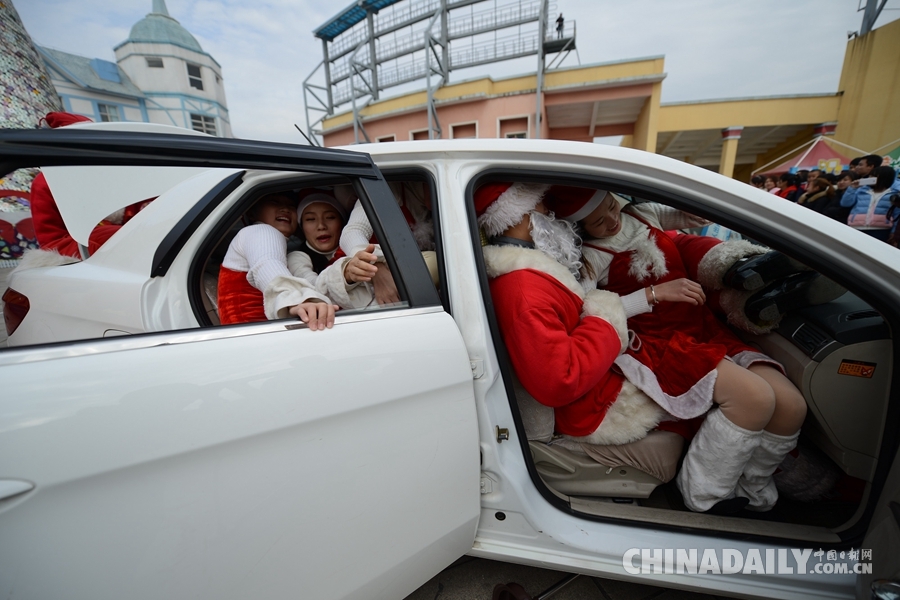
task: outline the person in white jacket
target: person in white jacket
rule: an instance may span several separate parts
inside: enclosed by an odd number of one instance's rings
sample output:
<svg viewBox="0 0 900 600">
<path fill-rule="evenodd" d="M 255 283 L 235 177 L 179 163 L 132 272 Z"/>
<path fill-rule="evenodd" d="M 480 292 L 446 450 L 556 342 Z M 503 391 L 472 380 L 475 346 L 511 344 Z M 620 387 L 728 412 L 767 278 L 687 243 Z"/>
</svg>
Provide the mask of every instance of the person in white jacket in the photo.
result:
<svg viewBox="0 0 900 600">
<path fill-rule="evenodd" d="M 254 223 L 240 230 L 231 243 L 220 267 L 218 286 L 218 309 L 220 322 L 224 324 L 243 323 L 297 316 L 314 331 L 332 327 L 336 308 L 327 296 L 316 291 L 314 283 L 291 272 L 287 264 L 287 238 L 294 233 L 297 227 L 296 197 L 286 193 L 267 195 L 257 202 L 247 214 Z"/>
</svg>

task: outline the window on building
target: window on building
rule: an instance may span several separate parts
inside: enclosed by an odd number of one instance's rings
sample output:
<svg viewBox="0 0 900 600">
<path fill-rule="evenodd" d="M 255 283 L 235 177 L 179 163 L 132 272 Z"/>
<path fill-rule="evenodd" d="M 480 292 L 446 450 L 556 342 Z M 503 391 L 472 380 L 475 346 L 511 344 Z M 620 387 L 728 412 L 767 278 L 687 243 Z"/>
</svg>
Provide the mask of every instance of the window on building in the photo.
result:
<svg viewBox="0 0 900 600">
<path fill-rule="evenodd" d="M 520 117 L 517 117 L 501 119 L 499 123 L 499 137 L 504 138 L 526 138 L 527 136 L 529 125 L 527 116 Z"/>
<path fill-rule="evenodd" d="M 187 63 L 187 70 L 190 86 L 199 90 L 204 90 L 200 66 Z"/>
<path fill-rule="evenodd" d="M 117 106 L 104 104 L 98 104 L 98 110 L 101 122 L 117 122 L 121 120 L 118 108 Z"/>
<path fill-rule="evenodd" d="M 162 58 L 156 57 L 145 57 L 148 67 L 153 68 L 164 68 L 164 66 Z"/>
<path fill-rule="evenodd" d="M 193 130 L 213 135 L 217 135 L 215 119 L 214 117 L 191 113 L 191 124 Z"/>
<path fill-rule="evenodd" d="M 390 135 L 379 137 L 377 138 L 377 142 L 394 142 L 395 140 L 395 135 L 392 134 Z"/>
<path fill-rule="evenodd" d="M 418 130 L 410 131 L 410 140 L 429 140 L 429 129 L 424 129 L 422 130 Z"/>
<path fill-rule="evenodd" d="M 451 139 L 477 138 L 477 122 L 472 122 L 470 123 L 464 123 L 451 125 Z"/>
</svg>

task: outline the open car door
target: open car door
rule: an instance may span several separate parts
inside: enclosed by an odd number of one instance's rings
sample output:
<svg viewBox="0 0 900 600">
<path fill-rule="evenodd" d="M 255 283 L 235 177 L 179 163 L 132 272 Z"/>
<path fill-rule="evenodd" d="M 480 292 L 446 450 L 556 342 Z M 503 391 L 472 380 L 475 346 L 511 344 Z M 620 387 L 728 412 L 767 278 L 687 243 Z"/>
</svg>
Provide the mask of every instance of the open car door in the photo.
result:
<svg viewBox="0 0 900 600">
<path fill-rule="evenodd" d="M 240 168 L 336 174 L 353 180 L 391 266 L 403 304 L 396 308 L 338 314 L 334 329 L 314 333 L 296 320 L 188 329 L 0 350 L 0 596 L 22 598 L 397 598 L 405 596 L 472 547 L 479 514 L 479 447 L 469 359 L 458 329 L 442 306 L 406 223 L 379 170 L 365 154 L 260 142 L 127 133 L 53 130 L 0 132 L 2 172 L 29 165 L 111 165 L 221 168 L 226 175 L 171 220 L 171 232 L 145 265 L 148 278 L 174 277 L 181 263 L 194 259 L 180 250 L 210 215 L 242 193 Z"/>
</svg>

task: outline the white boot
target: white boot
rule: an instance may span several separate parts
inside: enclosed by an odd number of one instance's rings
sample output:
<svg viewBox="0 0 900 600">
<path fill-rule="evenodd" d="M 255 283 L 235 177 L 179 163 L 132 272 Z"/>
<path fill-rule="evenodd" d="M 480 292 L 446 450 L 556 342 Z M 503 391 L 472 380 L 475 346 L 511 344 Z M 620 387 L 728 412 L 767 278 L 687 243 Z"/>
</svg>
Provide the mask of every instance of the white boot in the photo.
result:
<svg viewBox="0 0 900 600">
<path fill-rule="evenodd" d="M 800 431 L 790 436 L 779 436 L 764 430 L 762 434 L 760 443 L 745 466 L 743 473 L 738 481 L 735 492 L 739 496 L 748 498 L 750 502 L 746 509 L 761 512 L 770 510 L 778 500 L 778 493 L 772 476 L 784 459 L 787 454 L 796 447 Z"/>
<path fill-rule="evenodd" d="M 677 476 L 676 483 L 688 508 L 696 512 L 705 512 L 721 501 L 735 497 L 735 488 L 748 460 L 759 445 L 763 431 L 752 431 L 739 427 L 727 419 L 719 409 L 713 409 L 707 416 L 697 434 L 692 441 L 680 471 Z"/>
</svg>

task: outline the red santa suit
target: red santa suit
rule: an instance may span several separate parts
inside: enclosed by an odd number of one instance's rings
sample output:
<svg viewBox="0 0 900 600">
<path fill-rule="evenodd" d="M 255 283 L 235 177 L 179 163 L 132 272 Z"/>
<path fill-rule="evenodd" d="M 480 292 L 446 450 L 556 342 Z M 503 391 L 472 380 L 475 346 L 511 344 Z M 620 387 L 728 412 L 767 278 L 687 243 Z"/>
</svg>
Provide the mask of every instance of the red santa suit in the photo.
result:
<svg viewBox="0 0 900 600">
<path fill-rule="evenodd" d="M 781 368 L 779 364 L 741 341 L 715 315 L 708 305 L 695 305 L 685 302 L 667 302 L 654 306 L 652 313 L 636 316 L 628 321 L 635 335 L 626 353 L 616 360 L 616 364 L 629 379 L 671 414 L 684 420 L 701 416 L 711 408 L 718 363 L 726 357 L 743 367 L 762 362 Z M 582 249 L 585 259 L 598 275 L 598 284 L 609 291 L 624 294 L 677 279 L 688 278 L 699 270 L 706 252 L 722 244 L 717 239 L 708 244 L 705 239 L 687 235 L 669 236 L 662 230 L 685 225 L 677 221 L 679 212 L 653 203 L 630 206 L 621 212 L 622 229 L 612 237 L 585 241 Z"/>
<path fill-rule="evenodd" d="M 258 223 L 241 229 L 232 241 L 220 268 L 218 284 L 218 311 L 220 322 L 224 324 L 255 322 L 287 317 L 292 306 L 314 299 L 331 303 L 327 297 L 315 291 L 315 284 L 288 269 L 287 252 L 287 240 L 281 232 L 268 224 Z M 304 264 L 304 270 L 308 271 L 308 264 Z"/>
<path fill-rule="evenodd" d="M 626 309 L 621 298 L 611 292 L 595 289 L 587 292 L 567 268 L 542 251 L 518 245 L 491 245 L 484 248 L 484 257 L 493 301 L 501 332 L 515 371 L 525 389 L 539 402 L 554 409 L 557 432 L 570 436 L 581 442 L 597 444 L 623 444 L 642 438 L 661 421 L 668 417 L 661 408 L 627 381 L 612 365 L 627 346 Z M 537 203 L 546 188 L 527 184 L 490 184 L 476 191 L 476 210 L 481 225 L 489 235 L 496 235 L 520 221 Z"/>
</svg>

